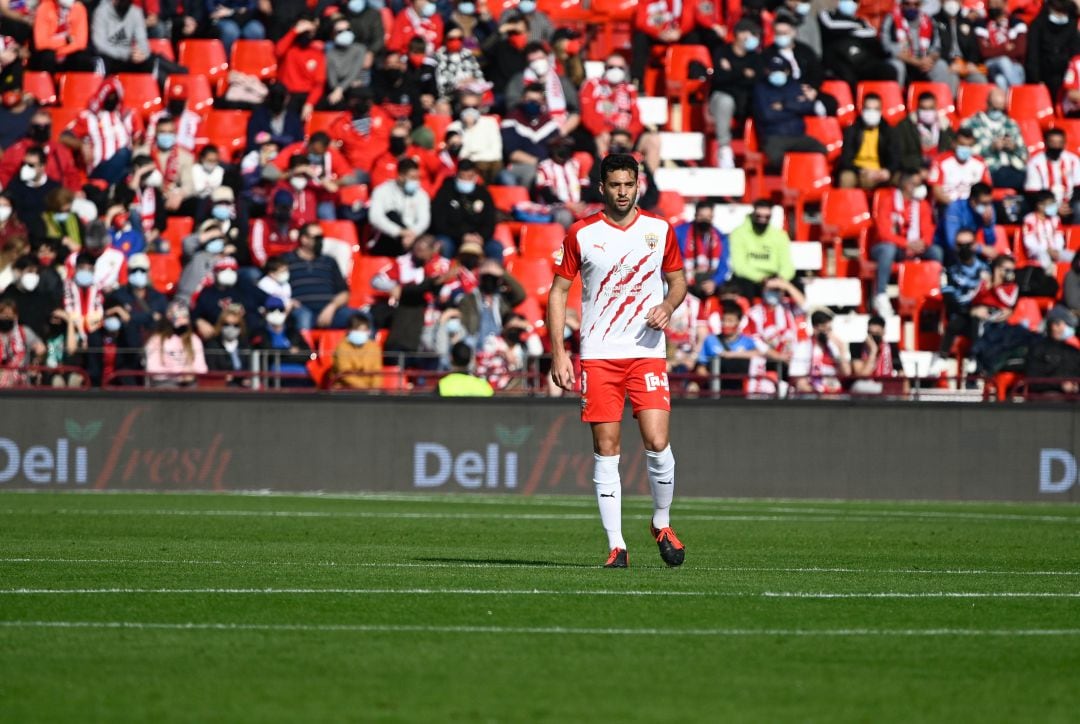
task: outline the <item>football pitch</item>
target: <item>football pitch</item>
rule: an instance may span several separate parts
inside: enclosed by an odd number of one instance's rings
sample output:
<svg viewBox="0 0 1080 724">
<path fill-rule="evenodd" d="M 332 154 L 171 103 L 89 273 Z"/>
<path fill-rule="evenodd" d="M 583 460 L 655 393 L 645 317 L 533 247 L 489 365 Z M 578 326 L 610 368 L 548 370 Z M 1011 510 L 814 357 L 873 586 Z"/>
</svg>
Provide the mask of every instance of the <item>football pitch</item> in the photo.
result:
<svg viewBox="0 0 1080 724">
<path fill-rule="evenodd" d="M 634 497 L 623 503 L 631 569 L 602 570 L 606 544 L 591 497 L 175 495 L 0 494 L 0 720 L 5 722 L 670 721 L 1076 721 L 1080 714 L 1080 506 L 700 500 L 676 500 L 672 522 L 688 549 L 681 569 L 665 569 L 648 534 L 649 500 Z"/>
</svg>

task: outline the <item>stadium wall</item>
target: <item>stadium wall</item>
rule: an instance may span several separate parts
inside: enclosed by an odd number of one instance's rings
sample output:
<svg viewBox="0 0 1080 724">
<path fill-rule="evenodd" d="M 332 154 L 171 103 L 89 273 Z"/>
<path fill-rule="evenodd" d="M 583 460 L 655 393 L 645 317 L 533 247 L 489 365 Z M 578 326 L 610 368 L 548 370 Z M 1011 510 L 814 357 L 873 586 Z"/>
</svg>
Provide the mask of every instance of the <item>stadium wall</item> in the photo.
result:
<svg viewBox="0 0 1080 724">
<path fill-rule="evenodd" d="M 592 459 L 587 430 L 579 421 L 576 401 L 536 400 L 441 401 L 436 399 L 368 398 L 343 395 L 270 395 L 60 392 L 0 394 L 0 489 L 197 490 L 501 492 L 517 494 L 592 493 Z M 992 405 L 939 403 L 726 401 L 678 403 L 672 420 L 680 494 L 694 496 L 889 499 L 1080 501 L 1076 459 L 1080 452 L 1080 408 L 1072 405 Z M 644 461 L 633 425 L 626 426 L 622 471 L 629 491 L 648 493 Z"/>
</svg>

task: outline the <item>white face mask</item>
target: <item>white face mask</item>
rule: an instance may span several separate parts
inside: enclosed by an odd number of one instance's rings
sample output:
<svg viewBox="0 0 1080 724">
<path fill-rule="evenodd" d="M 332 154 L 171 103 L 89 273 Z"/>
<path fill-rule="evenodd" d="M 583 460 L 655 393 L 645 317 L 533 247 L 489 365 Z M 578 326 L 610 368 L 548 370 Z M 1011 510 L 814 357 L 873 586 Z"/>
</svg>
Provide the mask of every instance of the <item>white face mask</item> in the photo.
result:
<svg viewBox="0 0 1080 724">
<path fill-rule="evenodd" d="M 961 9 L 961 3 L 956 0 L 947 0 L 943 4 L 943 8 L 946 14 L 951 17 L 956 17 L 959 13 Z"/>
<path fill-rule="evenodd" d="M 617 85 L 622 83 L 626 77 L 626 71 L 621 67 L 610 67 L 605 72 L 605 80 L 612 85 Z"/>
<path fill-rule="evenodd" d="M 226 341 L 232 342 L 239 339 L 241 330 L 239 326 L 233 325 L 224 325 L 222 328 L 222 338 Z"/>
<path fill-rule="evenodd" d="M 0 222 L 6 222 L 11 216 L 13 211 L 11 206 L 0 206 Z"/>
<path fill-rule="evenodd" d="M 870 127 L 876 127 L 880 124 L 882 115 L 880 110 L 866 109 L 862 111 L 862 119 L 865 124 Z"/>
<path fill-rule="evenodd" d="M 118 317 L 110 316 L 105 318 L 103 326 L 107 332 L 115 334 L 115 333 L 120 331 L 122 324 L 121 320 Z"/>
<path fill-rule="evenodd" d="M 266 320 L 269 325 L 276 327 L 280 327 L 284 325 L 286 318 L 286 313 L 281 310 L 274 310 L 266 313 Z"/>
<path fill-rule="evenodd" d="M 163 183 L 163 177 L 160 171 L 155 169 L 146 177 L 145 182 L 146 187 L 153 188 L 159 188 Z"/>
<path fill-rule="evenodd" d="M 290 272 L 286 269 L 275 274 L 271 277 L 279 284 L 283 285 L 289 283 L 290 277 Z"/>
<path fill-rule="evenodd" d="M 367 343 L 370 339 L 370 333 L 366 330 L 352 330 L 347 334 L 349 342 L 355 346 L 361 346 Z"/>
<path fill-rule="evenodd" d="M 20 169 L 20 180 L 26 183 L 30 183 L 37 179 L 37 169 L 31 167 L 24 164 Z"/>
<path fill-rule="evenodd" d="M 547 58 L 538 58 L 530 62 L 529 66 L 533 73 L 534 73 L 538 76 L 543 77 L 547 75 L 550 69 L 550 65 Z"/>
<path fill-rule="evenodd" d="M 294 176 L 290 178 L 290 185 L 295 189 L 299 191 L 306 189 L 308 183 L 308 179 L 303 176 Z"/>
<path fill-rule="evenodd" d="M 148 285 L 148 274 L 147 270 L 137 269 L 135 270 L 130 270 L 128 276 L 128 280 L 132 287 L 139 288 L 139 289 L 144 288 Z"/>
<path fill-rule="evenodd" d="M 31 272 L 24 272 L 20 278 L 20 284 L 25 291 L 32 292 L 36 289 L 40 281 L 40 277 L 37 273 Z"/>
<path fill-rule="evenodd" d="M 926 185 L 919 185 L 913 189 L 912 194 L 912 198 L 916 200 L 921 201 L 926 199 L 928 195 L 928 191 Z"/>
<path fill-rule="evenodd" d="M 217 273 L 216 278 L 218 283 L 222 286 L 227 287 L 231 287 L 236 284 L 238 275 L 237 271 L 232 269 L 223 269 Z"/>
</svg>

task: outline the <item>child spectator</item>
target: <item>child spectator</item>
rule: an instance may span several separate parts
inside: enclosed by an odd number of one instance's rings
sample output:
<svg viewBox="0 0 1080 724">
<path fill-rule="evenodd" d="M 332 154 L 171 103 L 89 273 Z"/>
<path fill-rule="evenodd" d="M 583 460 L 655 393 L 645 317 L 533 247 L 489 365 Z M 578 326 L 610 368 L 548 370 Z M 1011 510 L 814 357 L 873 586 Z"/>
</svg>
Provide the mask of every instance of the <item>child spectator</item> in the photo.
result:
<svg viewBox="0 0 1080 724">
<path fill-rule="evenodd" d="M 332 373 L 335 387 L 359 390 L 378 389 L 381 385 L 382 351 L 378 343 L 373 339 L 370 321 L 366 315 L 356 314 L 350 319 L 348 332 L 334 350 Z"/>
</svg>

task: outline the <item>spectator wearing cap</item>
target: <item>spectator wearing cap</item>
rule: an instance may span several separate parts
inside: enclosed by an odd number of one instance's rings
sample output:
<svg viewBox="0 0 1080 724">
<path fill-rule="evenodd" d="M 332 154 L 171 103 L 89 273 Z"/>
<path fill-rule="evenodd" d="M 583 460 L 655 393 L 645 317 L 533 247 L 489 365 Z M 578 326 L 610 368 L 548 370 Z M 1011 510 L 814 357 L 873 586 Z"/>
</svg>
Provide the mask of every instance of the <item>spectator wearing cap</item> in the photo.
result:
<svg viewBox="0 0 1080 724">
<path fill-rule="evenodd" d="M 336 117 L 328 132 L 333 140 L 339 147 L 353 169 L 370 173 L 374 160 L 387 151 L 393 119 L 381 108 L 373 104 L 373 92 L 368 88 L 353 88 L 346 95 L 347 112 Z"/>
<path fill-rule="evenodd" d="M 565 76 L 558 73 L 547 46 L 538 42 L 533 42 L 525 47 L 525 58 L 528 64 L 522 71 L 511 78 L 505 89 L 505 101 L 508 108 L 516 107 L 521 103 L 526 88 L 538 85 L 542 88 L 543 100 L 550 118 L 558 124 L 560 136 L 567 137 L 575 134 L 581 123 L 581 115 L 577 89 Z"/>
<path fill-rule="evenodd" d="M 181 84 L 175 84 L 169 87 L 165 108 L 152 114 L 148 120 L 146 140 L 148 144 L 154 143 L 158 132 L 158 126 L 164 118 L 171 118 L 175 127 L 170 131 L 175 134 L 174 144 L 169 144 L 167 140 L 165 145 L 175 145 L 191 153 L 195 151 L 199 134 L 199 128 L 202 123 L 202 116 L 188 107 L 188 87 Z"/>
<path fill-rule="evenodd" d="M 237 305 L 247 312 L 249 326 L 259 322 L 258 309 L 264 305 L 267 295 L 258 288 L 239 275 L 239 266 L 235 259 L 228 257 L 222 257 L 213 264 L 213 281 L 202 288 L 194 301 L 193 317 L 196 331 L 205 341 L 214 335 L 221 312 L 231 305 Z"/>
<path fill-rule="evenodd" d="M 451 348 L 451 355 L 452 365 L 450 373 L 439 380 L 438 393 L 440 397 L 494 397 L 494 391 L 490 383 L 482 377 L 471 374 L 470 369 L 474 352 L 465 342 L 457 342 Z"/>
<path fill-rule="evenodd" d="M 348 333 L 335 348 L 333 354 L 332 378 L 335 387 L 357 390 L 379 389 L 381 385 L 382 357 L 382 350 L 372 333 L 371 321 L 366 315 L 356 314 L 350 319 Z"/>
<path fill-rule="evenodd" d="M 249 372 L 252 366 L 251 359 L 252 351 L 244 314 L 244 308 L 238 304 L 231 304 L 221 309 L 204 348 L 208 371 L 213 372 Z M 233 386 L 248 386 L 250 378 L 225 376 L 226 384 Z"/>
<path fill-rule="evenodd" d="M 10 301 L 15 304 L 19 318 L 39 336 L 46 337 L 50 317 L 54 311 L 63 307 L 62 287 L 44 284 L 46 274 L 50 273 L 55 277 L 55 272 L 51 270 L 42 270 L 39 263 L 33 256 L 24 255 L 13 262 L 13 280 L 0 295 L 0 300 Z"/>
<path fill-rule="evenodd" d="M 460 247 L 466 243 L 480 246 L 484 254 L 495 259 L 501 259 L 503 249 L 501 244 L 493 238 L 496 220 L 494 203 L 486 187 L 478 183 L 479 175 L 474 164 L 466 159 L 459 163 L 456 175 L 445 180 L 433 200 L 431 212 L 431 230 L 439 240 L 442 256 L 453 259 Z"/>
<path fill-rule="evenodd" d="M 350 23 L 350 27 L 354 33 L 356 42 L 364 46 L 375 56 L 381 55 L 385 46 L 385 39 L 389 29 L 384 26 L 381 10 L 381 6 L 367 0 L 349 0 L 339 7 Z"/>
<path fill-rule="evenodd" d="M 369 244 L 369 254 L 385 256 L 397 256 L 409 251 L 416 238 L 427 231 L 431 222 L 430 199 L 421 186 L 418 164 L 410 158 L 403 158 L 398 165 L 398 175 L 395 180 L 387 181 L 376 187 L 372 194 L 369 206 L 369 219 L 374 232 Z"/>
<path fill-rule="evenodd" d="M 348 307 L 349 290 L 336 261 L 322 253 L 323 231 L 317 224 L 307 224 L 299 229 L 299 248 L 283 257 L 289 268 L 289 280 L 294 299 L 310 313 L 310 317 L 297 314 L 297 321 L 301 323 L 313 317 L 315 326 L 321 328 L 346 328 L 351 315 L 357 311 Z"/>
<path fill-rule="evenodd" d="M 151 386 L 160 387 L 193 386 L 197 381 L 196 375 L 208 373 L 202 340 L 192 330 L 189 310 L 181 303 L 173 302 L 168 308 L 157 329 L 147 341 L 144 348 L 147 372 Z"/>
<path fill-rule="evenodd" d="M 176 286 L 175 298 L 188 304 L 199 289 L 211 275 L 216 261 L 226 255 L 231 246 L 224 232 L 222 223 L 215 219 L 206 219 L 195 232 L 184 239 L 182 243 L 182 258 L 187 260 Z"/>
<path fill-rule="evenodd" d="M 304 137 L 304 128 L 299 113 L 288 106 L 288 92 L 284 86 L 279 83 L 271 83 L 268 88 L 266 101 L 254 108 L 249 119 L 247 131 L 247 145 L 252 148 L 268 139 L 274 140 L 280 148 L 302 141 Z"/>
<path fill-rule="evenodd" d="M 291 323 L 282 300 L 271 296 L 266 302 L 261 331 L 252 339 L 253 347 L 265 353 L 265 369 L 271 372 L 289 375 L 307 375 L 307 363 L 311 357 L 311 349 L 298 327 Z M 286 379 L 281 381 L 283 386 L 307 386 L 311 383 Z"/>
<path fill-rule="evenodd" d="M 721 48 L 726 29 L 722 27 L 717 3 L 710 0 L 653 0 L 638 3 L 634 20 L 634 32 L 632 38 L 632 53 L 631 76 L 639 85 L 643 82 L 645 69 L 656 46 L 669 46 L 673 44 L 705 45 L 713 55 Z"/>
<path fill-rule="evenodd" d="M 1080 340 L 1076 335 L 1077 319 L 1076 315 L 1066 308 L 1061 306 L 1055 306 L 1046 314 L 1046 322 L 1045 333 L 1048 338 L 1065 344 L 1075 349 L 1080 349 Z"/>
<path fill-rule="evenodd" d="M 4 188 L 5 195 L 11 200 L 12 206 L 18 210 L 18 215 L 24 222 L 30 235 L 31 240 L 43 238 L 46 233 L 43 217 L 46 206 L 46 200 L 50 194 L 61 188 L 60 184 L 46 176 L 46 154 L 39 146 L 32 146 L 26 149 L 19 171 Z"/>
<path fill-rule="evenodd" d="M 599 77 L 586 80 L 582 86 L 579 98 L 584 128 L 594 140 L 598 156 L 602 158 L 609 152 L 611 132 L 620 129 L 628 131 L 634 139 L 638 139 L 644 130 L 637 104 L 638 90 L 630 83 L 626 59 L 616 53 L 606 59 L 604 73 Z"/>
<path fill-rule="evenodd" d="M 368 48 L 359 42 L 348 18 L 343 15 L 337 15 L 333 20 L 331 42 L 327 50 L 327 80 L 329 92 L 322 99 L 319 107 L 325 110 L 344 110 L 347 91 L 352 88 L 370 84 L 370 72 L 374 56 Z"/>
<path fill-rule="evenodd" d="M 154 329 L 165 314 L 168 302 L 164 294 L 153 288 L 150 283 L 150 260 L 146 254 L 134 254 L 128 260 L 127 283 L 118 287 L 108 294 L 105 301 L 105 308 L 110 309 L 120 307 L 126 312 L 127 320 L 117 345 L 127 349 L 142 348 Z M 140 365 L 124 369 L 139 369 Z"/>
<path fill-rule="evenodd" d="M 533 200 L 551 210 L 552 221 L 568 228 L 578 219 L 590 214 L 590 208 L 583 201 L 582 188 L 588 184 L 588 178 L 580 163 L 573 155 L 573 145 L 569 138 L 556 137 L 549 145 L 549 156 L 539 163 L 532 193 Z"/>
<path fill-rule="evenodd" d="M 461 27 L 452 26 L 447 30 L 445 45 L 436 51 L 436 79 L 438 91 L 438 101 L 448 108 L 458 90 L 465 88 L 481 89 L 488 86 L 476 55 L 471 50 L 465 47 L 465 33 Z"/>
<path fill-rule="evenodd" d="M 300 155 L 304 162 L 302 172 L 308 180 L 307 186 L 315 193 L 317 206 L 316 210 L 317 218 L 333 221 L 336 217 L 336 200 L 340 187 L 355 184 L 362 172 L 354 172 L 343 155 L 331 145 L 329 136 L 326 132 L 318 131 L 310 136 L 306 142 L 298 142 L 283 149 L 273 163 L 283 172 L 291 170 L 295 173 L 296 169 L 293 165 L 293 159 Z"/>
<path fill-rule="evenodd" d="M 498 32 L 488 37 L 481 45 L 482 65 L 486 79 L 492 83 L 497 108 L 502 108 L 507 84 L 512 77 L 523 70 L 527 65 L 523 51 L 529 40 L 530 26 L 528 20 L 513 8 L 511 12 L 505 13 L 499 24 Z"/>
<path fill-rule="evenodd" d="M 758 81 L 765 75 L 763 55 L 759 53 L 761 30 L 760 26 L 748 19 L 742 19 L 735 25 L 733 42 L 720 49 L 711 82 L 711 92 L 709 100 L 709 110 L 715 123 L 716 135 L 719 150 L 717 163 L 720 168 L 734 168 L 734 156 L 731 149 L 731 124 L 733 119 L 743 120 L 751 114 L 754 89 Z"/>
<path fill-rule="evenodd" d="M 548 144 L 560 135 L 560 125 L 547 111 L 544 100 L 544 87 L 539 84 L 530 84 L 525 90 L 522 100 L 511 115 L 502 121 L 502 138 L 504 158 L 507 167 L 500 173 L 500 182 L 504 185 L 518 185 L 529 187 L 534 183 L 538 164 L 548 156 Z"/>
<path fill-rule="evenodd" d="M 230 55 L 233 44 L 241 37 L 247 40 L 260 40 L 266 37 L 265 26 L 256 18 L 257 0 L 206 0 L 206 11 L 211 28 L 216 32 L 224 47 L 226 56 Z"/>
<path fill-rule="evenodd" d="M 789 63 L 780 56 L 773 56 L 768 60 L 766 77 L 758 80 L 755 86 L 753 111 L 759 140 L 771 166 L 779 167 L 785 154 L 792 151 L 826 153 L 826 149 L 819 141 L 806 135 L 804 117 L 811 115 L 824 115 L 824 108 L 817 98 L 817 91 L 809 86 L 801 85 L 792 78 Z"/>
<path fill-rule="evenodd" d="M 902 87 L 909 81 L 926 81 L 946 83 L 955 95 L 959 85 L 959 76 L 950 69 L 948 62 L 942 56 L 941 40 L 937 25 L 932 18 L 921 10 L 921 0 L 903 0 L 884 18 L 880 29 L 881 42 L 896 73 L 897 79 Z"/>
<path fill-rule="evenodd" d="M 52 140 L 52 123 L 50 113 L 42 108 L 33 112 L 27 134 L 6 148 L 0 158 L 0 185 L 6 189 L 19 172 L 28 149 L 35 147 L 41 148 L 46 155 L 45 172 L 47 177 L 74 191 L 81 190 L 83 182 L 82 173 L 77 166 L 71 150 L 62 144 Z"/>
<path fill-rule="evenodd" d="M 146 19 L 141 7 L 133 5 L 132 0 L 102 0 L 94 11 L 91 30 L 93 46 L 105 65 L 106 74 L 111 76 L 120 73 L 149 73 L 154 70 L 148 42 Z"/>
<path fill-rule="evenodd" d="M 853 93 L 858 82 L 864 80 L 896 80 L 896 70 L 888 63 L 875 27 L 863 18 L 858 16 L 859 0 L 839 0 L 832 10 L 821 9 L 818 17 L 821 29 L 822 58 L 824 69 L 835 77 L 848 83 Z"/>
<path fill-rule="evenodd" d="M 43 0 L 37 5 L 33 22 L 33 51 L 28 60 L 28 69 L 44 71 L 53 74 L 60 72 L 94 72 L 96 61 L 92 53 L 88 52 L 89 23 L 86 5 L 72 0 Z"/>
<path fill-rule="evenodd" d="M 892 177 L 900 168 L 900 160 L 897 154 L 898 144 L 894 128 L 883 120 L 882 98 L 875 93 L 867 93 L 863 101 L 863 107 L 858 118 L 843 132 L 843 150 L 838 161 L 839 185 L 844 188 L 859 188 L 871 190 L 888 183 Z"/>
<path fill-rule="evenodd" d="M 161 192 L 166 209 L 170 214 L 177 213 L 186 198 L 193 197 L 195 193 L 193 179 L 195 160 L 193 153 L 177 144 L 176 121 L 169 116 L 158 120 L 154 140 L 149 152 L 151 159 L 162 176 Z"/>
<path fill-rule="evenodd" d="M 326 58 L 322 42 L 315 40 L 317 26 L 310 18 L 302 17 L 276 44 L 275 49 L 279 62 L 278 80 L 290 94 L 287 103 L 291 109 L 300 111 L 301 120 L 307 121 L 322 97 L 326 81 Z"/>
<path fill-rule="evenodd" d="M 516 18 L 522 18 L 527 24 L 527 37 L 529 41 L 551 43 L 554 36 L 555 27 L 550 17 L 544 12 L 538 9 L 537 0 L 520 0 L 517 4 L 504 10 L 499 19 L 500 24 L 512 23 Z"/>
<path fill-rule="evenodd" d="M 448 133 L 455 132 L 460 133 L 461 143 L 458 159 L 474 161 L 478 171 L 487 184 L 494 183 L 497 175 L 502 169 L 503 150 L 501 133 L 497 119 L 490 115 L 485 115 L 482 108 L 482 98 L 480 94 L 472 91 L 462 91 L 458 96 L 455 120 L 448 127 Z"/>
<path fill-rule="evenodd" d="M 438 47 L 442 45 L 444 32 L 443 18 L 438 14 L 435 0 L 410 0 L 396 16 L 385 48 L 392 53 L 404 53 L 408 51 L 410 41 L 414 38 L 420 38 L 425 45 L 420 51 L 432 55 Z"/>
</svg>

